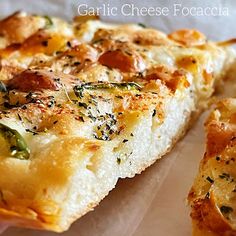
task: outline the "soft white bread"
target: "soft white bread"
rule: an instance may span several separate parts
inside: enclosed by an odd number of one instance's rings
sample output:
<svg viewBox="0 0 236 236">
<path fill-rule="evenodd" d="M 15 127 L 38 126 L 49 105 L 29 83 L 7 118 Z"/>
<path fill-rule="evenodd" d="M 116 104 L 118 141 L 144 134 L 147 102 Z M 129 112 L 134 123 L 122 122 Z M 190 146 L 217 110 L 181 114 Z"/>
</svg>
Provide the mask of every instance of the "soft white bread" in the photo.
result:
<svg viewBox="0 0 236 236">
<path fill-rule="evenodd" d="M 0 219 L 12 225 L 49 230 L 60 232 L 68 229 L 71 223 L 95 207 L 115 186 L 119 178 L 132 177 L 142 171 L 166 153 L 185 132 L 192 118 L 207 106 L 207 102 L 214 90 L 215 83 L 222 79 L 234 59 L 234 53 L 225 47 L 206 41 L 205 36 L 195 30 L 181 30 L 168 35 L 153 29 L 148 29 L 138 25 L 115 25 L 105 24 L 95 19 L 91 20 L 78 18 L 70 25 L 56 18 L 33 16 L 17 13 L 0 23 L 3 38 L 0 53 L 1 58 L 0 85 L 0 148 Z M 35 26 L 32 31 L 28 30 L 22 34 L 7 26 L 11 24 L 18 24 L 19 17 L 21 24 L 31 24 Z"/>
</svg>

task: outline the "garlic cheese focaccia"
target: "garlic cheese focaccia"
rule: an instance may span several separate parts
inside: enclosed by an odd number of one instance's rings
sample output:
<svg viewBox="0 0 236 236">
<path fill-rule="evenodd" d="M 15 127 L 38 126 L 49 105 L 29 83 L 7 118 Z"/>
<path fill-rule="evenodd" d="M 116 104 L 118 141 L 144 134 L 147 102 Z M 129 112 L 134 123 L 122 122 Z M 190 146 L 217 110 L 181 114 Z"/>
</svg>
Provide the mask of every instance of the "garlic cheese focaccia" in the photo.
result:
<svg viewBox="0 0 236 236">
<path fill-rule="evenodd" d="M 230 236 L 236 235 L 235 219 L 236 213 L 236 163 L 236 99 L 231 98 L 220 101 L 214 111 L 212 112 L 205 125 L 207 133 L 206 152 L 200 164 L 199 171 L 193 185 L 188 197 L 192 208 L 191 216 L 193 223 L 193 236 Z"/>
<path fill-rule="evenodd" d="M 116 25 L 103 23 L 95 17 L 77 17 L 70 24 L 60 19 L 18 12 L 0 22 L 1 47 L 0 52 L 1 64 L 0 79 L 0 194 L 0 220 L 11 225 L 62 232 L 68 229 L 71 223 L 95 207 L 115 186 L 119 178 L 131 177 L 142 171 L 164 155 L 184 133 L 192 117 L 203 109 L 208 99 L 213 93 L 216 82 L 221 80 L 234 59 L 234 53 L 225 46 L 231 42 L 215 43 L 206 41 L 205 36 L 196 30 L 180 30 L 167 35 L 159 31 L 134 24 L 126 25 Z"/>
</svg>

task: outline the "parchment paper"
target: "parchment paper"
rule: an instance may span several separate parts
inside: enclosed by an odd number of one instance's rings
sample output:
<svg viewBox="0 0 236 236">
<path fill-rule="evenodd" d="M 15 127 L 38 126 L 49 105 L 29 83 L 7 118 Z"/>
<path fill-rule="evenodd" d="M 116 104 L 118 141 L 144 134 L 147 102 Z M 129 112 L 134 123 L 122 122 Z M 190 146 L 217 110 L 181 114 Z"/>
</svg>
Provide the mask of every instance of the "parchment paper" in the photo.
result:
<svg viewBox="0 0 236 236">
<path fill-rule="evenodd" d="M 169 154 L 149 168 L 146 171 L 132 179 L 127 179 L 119 181 L 116 188 L 108 195 L 94 211 L 89 213 L 75 222 L 70 230 L 60 235 L 67 236 L 181 236 L 186 236 L 191 234 L 191 227 L 188 208 L 186 205 L 186 197 L 198 168 L 199 161 L 202 157 L 204 152 L 204 136 L 203 123 L 207 112 L 201 116 L 201 117 L 183 140 L 179 142 L 173 150 Z M 0 13 L 1 17 L 20 9 L 35 13 L 59 16 L 69 20 L 77 13 L 77 8 L 79 4 L 86 4 L 92 7 L 98 7 L 103 3 L 120 8 L 124 4 L 133 4 L 139 8 L 144 6 L 149 7 L 167 7 L 171 10 L 174 4 L 180 4 L 187 7 L 227 7 L 229 11 L 228 16 L 175 16 L 171 13 L 167 16 L 124 16 L 120 15 L 112 16 L 101 16 L 101 18 L 107 21 L 124 22 L 141 22 L 149 26 L 155 27 L 166 32 L 169 32 L 178 28 L 196 28 L 203 32 L 212 40 L 221 40 L 236 36 L 235 26 L 236 22 L 236 1 L 232 0 L 198 1 L 152 1 L 131 1 L 127 0 L 123 1 L 101 1 L 89 0 L 85 1 L 65 0 L 0 0 Z M 31 230 L 16 228 L 9 228 L 1 235 L 6 236 L 52 236 L 57 234 L 53 233 Z"/>
</svg>

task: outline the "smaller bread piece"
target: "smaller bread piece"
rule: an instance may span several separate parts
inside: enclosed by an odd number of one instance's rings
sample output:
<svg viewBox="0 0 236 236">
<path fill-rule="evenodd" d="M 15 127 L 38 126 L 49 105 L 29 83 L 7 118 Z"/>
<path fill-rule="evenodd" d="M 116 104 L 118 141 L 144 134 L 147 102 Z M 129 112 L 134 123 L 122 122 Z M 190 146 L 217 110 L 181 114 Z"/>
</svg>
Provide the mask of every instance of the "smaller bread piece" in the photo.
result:
<svg viewBox="0 0 236 236">
<path fill-rule="evenodd" d="M 207 133 L 206 150 L 204 157 L 200 164 L 199 171 L 189 194 L 188 199 L 192 209 L 191 214 L 193 225 L 193 236 L 217 236 L 236 235 L 236 99 L 231 98 L 220 101 L 214 111 L 210 115 L 205 124 Z"/>
</svg>

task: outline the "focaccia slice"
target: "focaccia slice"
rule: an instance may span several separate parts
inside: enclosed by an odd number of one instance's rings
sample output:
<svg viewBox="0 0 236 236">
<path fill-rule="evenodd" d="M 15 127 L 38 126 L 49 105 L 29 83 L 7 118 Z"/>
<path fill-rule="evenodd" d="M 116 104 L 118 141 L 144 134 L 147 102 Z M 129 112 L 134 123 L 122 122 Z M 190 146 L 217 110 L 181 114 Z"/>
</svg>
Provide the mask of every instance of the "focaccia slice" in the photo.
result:
<svg viewBox="0 0 236 236">
<path fill-rule="evenodd" d="M 12 225 L 49 230 L 60 232 L 68 229 L 71 223 L 95 207 L 115 186 L 119 178 L 132 177 L 145 169 L 170 150 L 179 138 L 183 136 L 193 117 L 206 107 L 208 100 L 214 91 L 215 84 L 223 78 L 234 59 L 234 53 L 224 45 L 208 42 L 203 34 L 195 30 L 180 30 L 167 35 L 159 31 L 134 24 L 118 25 L 103 23 L 95 18 L 77 18 L 70 24 L 61 19 L 17 13 L 0 22 L 1 43 L 0 48 L 0 129 L 1 133 L 0 140 L 0 220 Z"/>
<path fill-rule="evenodd" d="M 235 181 L 236 175 L 236 99 L 225 99 L 217 104 L 217 106 L 208 119 L 205 125 L 207 134 L 206 152 L 201 162 L 198 173 L 188 197 L 192 210 L 191 215 L 193 223 L 193 235 L 198 236 L 217 236 L 236 235 L 235 217 L 236 211 L 236 185 Z"/>
</svg>

